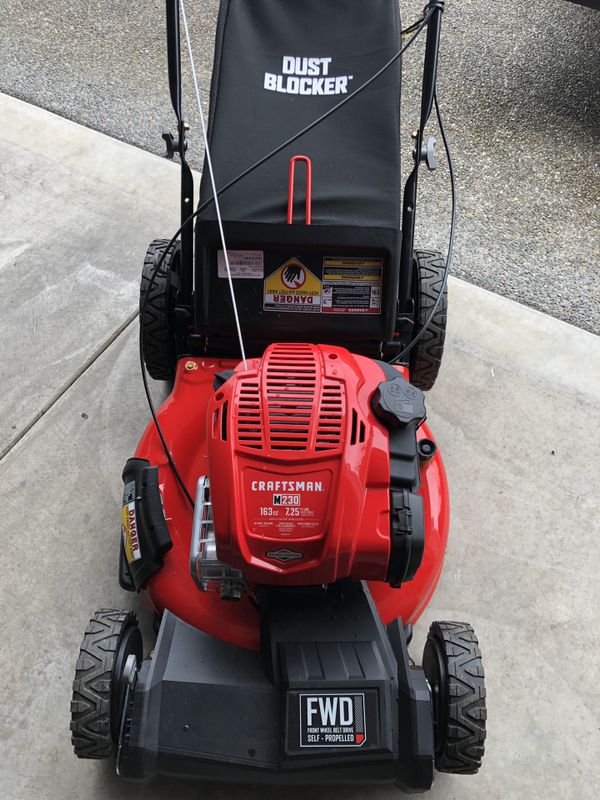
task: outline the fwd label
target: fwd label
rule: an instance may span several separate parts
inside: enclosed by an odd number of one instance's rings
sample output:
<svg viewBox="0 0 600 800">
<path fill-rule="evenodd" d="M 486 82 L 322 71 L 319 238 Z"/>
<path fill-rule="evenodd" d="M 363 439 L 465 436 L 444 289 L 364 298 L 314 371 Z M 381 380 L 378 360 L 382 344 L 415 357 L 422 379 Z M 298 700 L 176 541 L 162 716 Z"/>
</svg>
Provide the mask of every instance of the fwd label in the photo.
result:
<svg viewBox="0 0 600 800">
<path fill-rule="evenodd" d="M 299 693 L 300 739 L 300 748 L 313 747 L 360 747 L 365 744 L 367 735 L 366 728 L 365 697 L 363 693 L 339 694 Z"/>
</svg>

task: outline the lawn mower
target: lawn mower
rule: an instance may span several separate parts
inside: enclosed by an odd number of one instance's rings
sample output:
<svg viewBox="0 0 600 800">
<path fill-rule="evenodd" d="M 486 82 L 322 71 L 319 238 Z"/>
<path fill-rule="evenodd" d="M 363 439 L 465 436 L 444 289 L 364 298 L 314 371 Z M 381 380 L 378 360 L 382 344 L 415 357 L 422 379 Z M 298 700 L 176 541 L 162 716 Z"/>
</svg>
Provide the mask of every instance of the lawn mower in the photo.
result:
<svg viewBox="0 0 600 800">
<path fill-rule="evenodd" d="M 444 345 L 447 299 L 446 284 L 454 230 L 454 202 L 449 254 L 414 248 L 418 169 L 436 167 L 435 140 L 424 133 L 434 107 L 449 160 L 435 80 L 444 0 L 430 0 L 420 19 L 403 31 L 396 0 L 220 0 L 208 119 L 205 125 L 184 0 L 166 0 L 168 81 L 178 129 L 163 135 L 168 155 L 181 161 L 181 227 L 173 238 L 152 241 L 143 266 L 140 299 L 140 350 L 142 374 L 152 419 L 125 468 L 118 573 L 121 588 L 141 593 L 155 620 L 156 642 L 145 658 L 137 617 L 132 611 L 98 610 L 86 629 L 76 667 L 71 714 L 72 743 L 79 758 L 115 758 L 119 775 L 134 779 L 159 774 L 244 783 L 305 784 L 391 783 L 410 793 L 430 789 L 435 772 L 476 773 L 483 757 L 486 719 L 484 676 L 478 641 L 470 624 L 444 621 L 431 624 L 420 667 L 407 653 L 413 630 L 440 578 L 449 526 L 448 490 L 441 455 L 426 421 L 425 393 L 436 380 Z M 400 57 L 420 35 L 425 39 L 421 112 L 409 174 L 402 193 L 400 183 Z M 188 126 L 182 112 L 181 28 L 185 37 L 206 149 L 197 209 L 193 210 L 193 175 L 186 157 Z M 168 398 L 155 409 L 146 375 L 169 384 Z"/>
</svg>

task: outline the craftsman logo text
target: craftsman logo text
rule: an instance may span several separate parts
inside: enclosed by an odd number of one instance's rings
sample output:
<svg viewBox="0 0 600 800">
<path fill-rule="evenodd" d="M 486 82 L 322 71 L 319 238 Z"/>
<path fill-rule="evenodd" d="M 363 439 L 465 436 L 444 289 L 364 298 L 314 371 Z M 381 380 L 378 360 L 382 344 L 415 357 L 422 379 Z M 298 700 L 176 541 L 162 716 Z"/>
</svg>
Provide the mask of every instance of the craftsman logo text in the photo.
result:
<svg viewBox="0 0 600 800">
<path fill-rule="evenodd" d="M 259 480 L 252 480 L 251 487 L 251 491 L 286 492 L 300 492 L 304 491 L 311 492 L 323 492 L 323 482 L 310 480 L 303 481 L 299 480 L 278 480 L 274 481 L 270 480 L 265 481 Z"/>
</svg>

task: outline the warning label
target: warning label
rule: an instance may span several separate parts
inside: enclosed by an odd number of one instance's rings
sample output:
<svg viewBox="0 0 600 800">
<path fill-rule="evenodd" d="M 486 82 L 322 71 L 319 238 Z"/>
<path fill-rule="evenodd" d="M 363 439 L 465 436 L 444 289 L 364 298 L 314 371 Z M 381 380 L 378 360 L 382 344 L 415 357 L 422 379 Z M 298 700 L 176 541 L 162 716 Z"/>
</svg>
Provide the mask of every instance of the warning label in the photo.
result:
<svg viewBox="0 0 600 800">
<path fill-rule="evenodd" d="M 141 550 L 139 541 L 135 505 L 135 482 L 133 481 L 125 485 L 124 490 L 122 509 L 122 537 L 125 553 L 128 563 L 132 563 L 141 558 Z"/>
<path fill-rule="evenodd" d="M 264 251 L 260 250 L 228 250 L 228 259 L 232 278 L 253 279 L 264 277 Z M 227 278 L 227 267 L 223 250 L 219 250 L 217 254 L 218 268 L 218 276 L 221 278 Z"/>
<path fill-rule="evenodd" d="M 269 311 L 316 313 L 321 312 L 321 282 L 299 259 L 291 258 L 265 279 L 264 286 L 263 309 Z"/>
<path fill-rule="evenodd" d="M 381 296 L 383 259 L 377 258 L 345 257 L 325 257 L 323 262 L 322 311 L 326 313 L 377 314 L 381 314 Z"/>
</svg>

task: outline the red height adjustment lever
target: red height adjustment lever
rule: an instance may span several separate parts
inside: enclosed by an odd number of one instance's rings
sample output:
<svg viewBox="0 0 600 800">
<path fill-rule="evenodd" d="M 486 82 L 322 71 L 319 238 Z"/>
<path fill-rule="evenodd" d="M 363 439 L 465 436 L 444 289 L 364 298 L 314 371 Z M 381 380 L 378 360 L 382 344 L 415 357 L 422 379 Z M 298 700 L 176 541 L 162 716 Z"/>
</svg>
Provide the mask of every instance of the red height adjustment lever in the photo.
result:
<svg viewBox="0 0 600 800">
<path fill-rule="evenodd" d="M 312 215 L 312 163 L 309 157 L 302 155 L 298 155 L 290 158 L 288 193 L 287 220 L 288 225 L 293 223 L 294 207 L 294 190 L 295 168 L 296 162 L 303 161 L 306 166 L 306 190 L 305 223 L 311 225 Z"/>
</svg>

